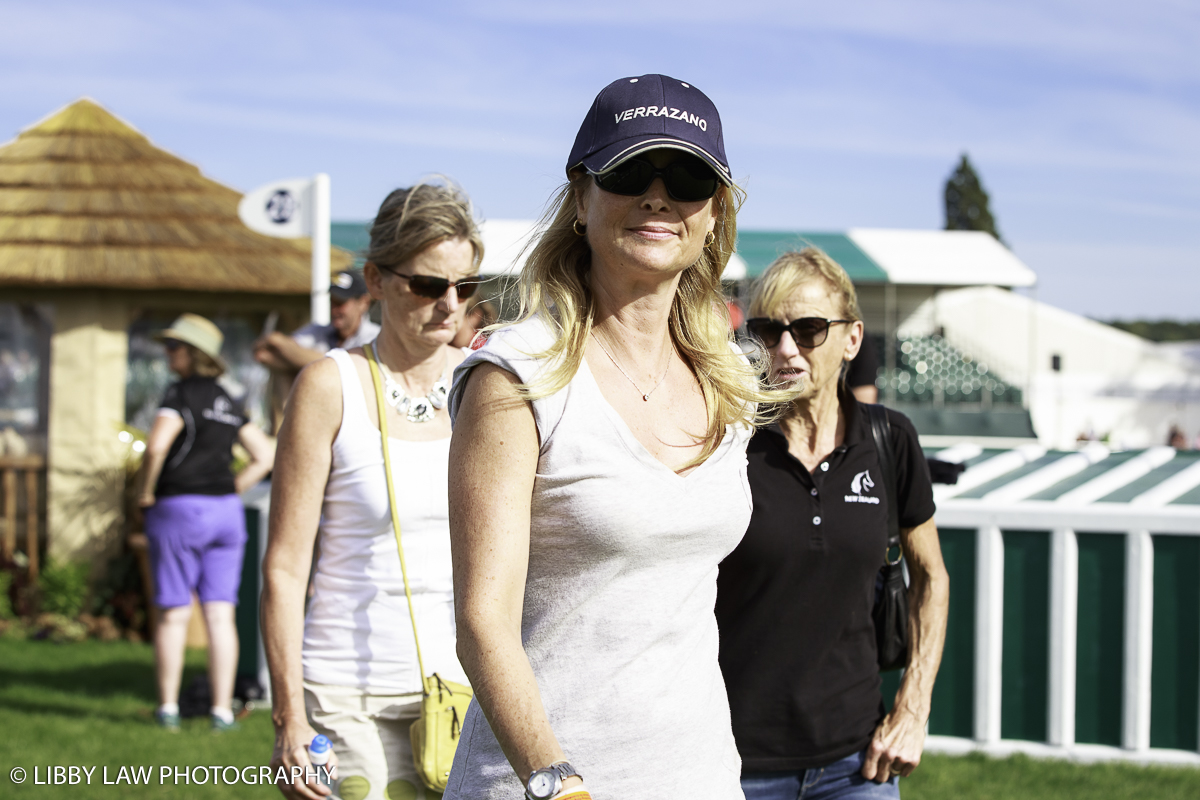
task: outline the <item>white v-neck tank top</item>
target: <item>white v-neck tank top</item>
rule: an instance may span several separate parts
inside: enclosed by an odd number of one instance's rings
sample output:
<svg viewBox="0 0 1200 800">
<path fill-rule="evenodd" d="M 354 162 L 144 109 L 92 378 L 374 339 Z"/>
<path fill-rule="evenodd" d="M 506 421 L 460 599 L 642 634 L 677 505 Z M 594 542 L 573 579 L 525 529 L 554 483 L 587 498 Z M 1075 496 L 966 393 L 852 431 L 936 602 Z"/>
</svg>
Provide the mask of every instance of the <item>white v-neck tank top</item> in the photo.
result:
<svg viewBox="0 0 1200 800">
<path fill-rule="evenodd" d="M 595 798 L 646 797 L 648 782 L 660 787 L 682 780 L 690 796 L 712 800 L 740 800 L 740 761 L 732 734 L 726 693 L 718 661 L 718 632 L 714 615 L 718 563 L 741 541 L 753 510 L 744 457 L 750 429 L 730 427 L 717 451 L 687 476 L 678 475 L 651 455 L 603 396 L 585 361 L 571 382 L 558 393 L 532 403 L 541 444 L 532 498 L 529 562 L 523 606 L 522 637 L 553 732 Z M 477 703 L 468 712 L 445 798 L 449 800 L 521 799 L 523 791 Z M 548 348 L 552 336 L 539 318 L 497 331 L 456 370 L 449 405 L 454 419 L 470 369 L 484 362 L 496 364 L 529 383 L 545 364 L 532 356 Z"/>
<path fill-rule="evenodd" d="M 422 686 L 389 506 L 380 433 L 368 417 L 364 391 L 348 352 L 337 348 L 326 355 L 337 363 L 342 385 L 343 417 L 333 445 L 331 471 L 326 487 L 318 539 L 319 555 L 314 576 L 314 591 L 305 620 L 302 656 L 304 680 L 316 683 L 356 687 L 370 694 L 420 693 Z M 467 682 L 456 655 L 448 513 L 447 466 L 450 439 L 412 441 L 390 438 L 389 443 L 406 560 L 425 669 L 457 682 Z"/>
</svg>

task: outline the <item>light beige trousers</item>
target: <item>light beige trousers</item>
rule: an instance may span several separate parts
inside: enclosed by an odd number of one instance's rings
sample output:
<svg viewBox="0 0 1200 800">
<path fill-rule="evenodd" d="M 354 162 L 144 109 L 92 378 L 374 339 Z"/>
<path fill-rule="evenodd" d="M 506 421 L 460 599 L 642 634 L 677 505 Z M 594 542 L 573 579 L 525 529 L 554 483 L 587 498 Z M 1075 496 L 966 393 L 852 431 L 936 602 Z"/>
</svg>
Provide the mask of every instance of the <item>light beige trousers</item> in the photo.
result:
<svg viewBox="0 0 1200 800">
<path fill-rule="evenodd" d="M 307 716 L 313 728 L 330 739 L 338 761 L 334 793 L 335 800 L 434 800 L 442 796 L 426 788 L 417 775 L 411 749 L 409 728 L 419 717 L 421 694 L 387 695 L 368 694 L 356 688 L 306 682 L 304 686 Z"/>
</svg>

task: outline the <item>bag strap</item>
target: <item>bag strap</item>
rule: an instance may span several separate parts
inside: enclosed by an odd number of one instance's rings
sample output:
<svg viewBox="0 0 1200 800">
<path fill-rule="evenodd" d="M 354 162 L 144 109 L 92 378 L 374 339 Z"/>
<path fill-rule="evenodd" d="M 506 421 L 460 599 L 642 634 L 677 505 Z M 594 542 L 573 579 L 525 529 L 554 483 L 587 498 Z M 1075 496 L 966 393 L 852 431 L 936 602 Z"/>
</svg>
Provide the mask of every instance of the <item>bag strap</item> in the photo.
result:
<svg viewBox="0 0 1200 800">
<path fill-rule="evenodd" d="M 896 499 L 896 485 L 897 481 L 894 456 L 891 444 L 891 426 L 884 406 L 880 404 L 860 404 L 867 412 L 882 473 L 888 505 L 888 547 L 885 553 L 885 563 L 892 563 L 888 557 L 891 548 L 900 546 L 900 529 Z"/>
<path fill-rule="evenodd" d="M 369 343 L 363 346 L 366 354 L 372 378 L 377 405 L 387 488 L 390 510 L 399 557 L 410 618 L 412 624 L 418 664 L 422 680 L 422 692 L 427 693 L 424 678 L 425 674 L 419 643 L 411 593 L 409 585 L 401 537 L 401 529 L 396 500 L 390 454 L 390 446 L 387 423 L 387 406 L 384 399 L 382 378 L 373 345 Z"/>
</svg>

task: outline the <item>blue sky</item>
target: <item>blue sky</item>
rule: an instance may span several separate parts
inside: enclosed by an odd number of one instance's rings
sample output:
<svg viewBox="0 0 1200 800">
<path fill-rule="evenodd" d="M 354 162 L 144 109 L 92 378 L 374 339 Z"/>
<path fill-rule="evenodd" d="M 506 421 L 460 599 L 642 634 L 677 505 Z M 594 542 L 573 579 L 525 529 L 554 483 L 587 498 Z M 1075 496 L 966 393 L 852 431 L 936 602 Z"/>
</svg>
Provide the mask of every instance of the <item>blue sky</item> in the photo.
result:
<svg viewBox="0 0 1200 800">
<path fill-rule="evenodd" d="M 744 228 L 830 230 L 858 227 L 940 228 L 942 184 L 963 151 L 968 151 L 992 196 L 992 209 L 1007 243 L 1039 274 L 1038 299 L 1090 316 L 1200 318 L 1200 4 L 1191 0 L 1004 0 L 879 0 L 673 3 L 429 2 L 76 2 L 4 0 L 0 30 L 0 140 L 80 96 L 91 96 L 147 134 L 155 143 L 199 165 L 208 176 L 245 191 L 271 179 L 330 172 L 335 219 L 368 219 L 387 190 L 437 171 L 459 179 L 488 218 L 533 218 L 558 184 L 578 124 L 598 89 L 617 77 L 659 71 L 698 85 L 721 109 L 732 170 L 749 194 L 739 222 Z"/>
</svg>

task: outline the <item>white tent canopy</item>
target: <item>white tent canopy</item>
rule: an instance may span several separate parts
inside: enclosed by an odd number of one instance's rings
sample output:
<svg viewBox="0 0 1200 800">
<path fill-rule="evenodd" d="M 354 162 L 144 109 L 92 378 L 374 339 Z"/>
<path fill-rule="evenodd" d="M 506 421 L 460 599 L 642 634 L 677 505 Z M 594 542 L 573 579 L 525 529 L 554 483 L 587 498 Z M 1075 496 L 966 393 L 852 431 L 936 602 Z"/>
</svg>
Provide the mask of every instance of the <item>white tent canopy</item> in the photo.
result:
<svg viewBox="0 0 1200 800">
<path fill-rule="evenodd" d="M 858 228 L 847 231 L 848 237 L 887 274 L 888 282 L 896 284 L 949 286 L 970 285 L 991 285 L 1009 287 L 1033 286 L 1037 276 L 1007 248 L 988 233 L 977 231 L 866 229 Z"/>
<path fill-rule="evenodd" d="M 537 228 L 538 222 L 531 220 L 485 220 L 480 226 L 485 248 L 485 255 L 480 272 L 487 276 L 517 276 L 523 267 L 528 251 L 527 247 Z M 746 277 L 748 267 L 740 256 L 733 254 L 722 277 L 726 280 L 739 280 Z"/>
</svg>

